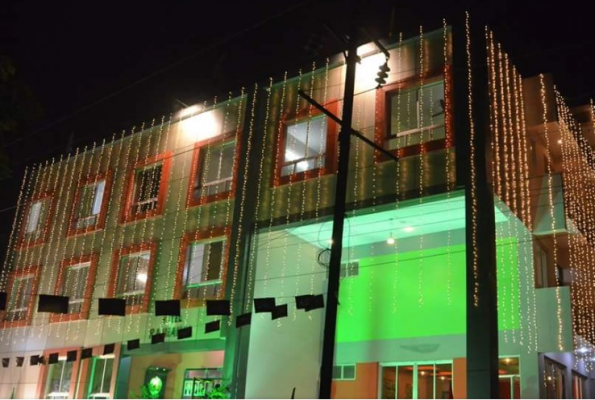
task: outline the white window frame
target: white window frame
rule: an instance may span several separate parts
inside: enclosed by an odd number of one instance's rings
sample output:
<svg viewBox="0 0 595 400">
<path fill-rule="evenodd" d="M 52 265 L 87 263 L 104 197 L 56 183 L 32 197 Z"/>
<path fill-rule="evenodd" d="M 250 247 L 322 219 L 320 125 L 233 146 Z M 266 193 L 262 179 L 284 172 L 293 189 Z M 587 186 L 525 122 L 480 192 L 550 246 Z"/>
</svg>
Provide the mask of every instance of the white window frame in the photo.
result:
<svg viewBox="0 0 595 400">
<path fill-rule="evenodd" d="M 94 368 L 96 363 L 100 360 L 104 360 L 103 365 L 103 371 L 102 371 L 100 388 L 104 387 L 106 376 L 105 377 L 106 372 L 107 360 L 112 360 L 112 376 L 108 377 L 109 382 L 109 386 L 111 386 L 113 375 L 114 370 L 113 370 L 115 362 L 115 356 L 112 354 L 108 355 L 104 355 L 97 357 L 93 357 Z M 88 399 L 110 399 L 110 391 L 107 392 L 88 393 Z M 89 385 L 91 386 L 95 377 L 93 376 L 89 381 Z M 96 368 L 91 369 L 96 373 Z M 89 387 L 89 391 L 93 388 Z"/>
<path fill-rule="evenodd" d="M 46 398 L 55 399 L 68 399 L 70 395 L 70 392 L 47 392 L 49 390 L 49 386 L 51 382 L 51 375 L 54 370 L 50 370 L 46 384 Z M 51 365 L 54 369 L 57 365 L 61 365 L 60 379 L 58 387 L 61 387 L 63 382 L 64 376 L 65 368 L 68 363 L 66 357 L 59 357 L 59 362 Z M 74 375 L 74 367 L 70 373 Z M 71 378 L 72 380 L 72 375 Z"/>
<path fill-rule="evenodd" d="M 91 269 L 91 261 L 85 262 L 68 266 L 65 269 L 64 283 L 66 286 L 68 271 L 70 270 L 87 268 L 87 273 L 86 277 L 85 282 L 78 282 L 77 285 L 87 285 L 87 281 L 89 277 L 89 273 Z M 81 309 L 77 312 L 82 312 L 84 307 L 85 299 L 84 292 L 83 297 L 79 299 L 73 299 L 72 296 L 69 296 L 69 313 L 71 309 L 70 306 L 76 304 L 81 304 Z M 65 293 L 65 288 L 63 288 L 63 293 Z"/>
<path fill-rule="evenodd" d="M 306 118 L 302 118 L 292 121 L 286 125 L 285 134 L 285 145 L 283 151 L 283 162 L 281 168 L 281 176 L 290 176 L 297 173 L 309 171 L 324 167 L 326 163 L 328 132 L 328 118 L 323 114 Z M 306 132 L 305 153 L 304 157 L 298 157 L 292 153 L 289 130 L 292 128 L 306 123 Z M 319 131 L 321 143 L 321 147 L 324 146 L 324 151 L 320 154 L 312 156 L 308 155 L 308 142 L 311 134 L 316 134 L 315 129 L 311 128 L 312 122 L 321 118 L 323 122 Z M 308 164 L 311 160 L 315 162 L 312 168 L 308 168 Z M 289 172 L 283 173 L 289 167 L 291 167 Z M 298 172 L 298 169 L 301 163 L 302 167 Z"/>
<path fill-rule="evenodd" d="M 353 381 L 357 379 L 357 364 L 336 364 L 338 365 L 333 365 L 333 368 L 340 368 L 341 374 L 340 372 L 340 377 L 333 377 L 332 380 L 337 381 Z M 348 368 L 353 368 L 353 377 L 351 378 L 346 378 L 345 375 L 345 370 L 346 366 Z"/>
<path fill-rule="evenodd" d="M 219 267 L 219 276 L 221 276 L 224 267 L 227 238 L 225 237 L 219 237 L 208 240 L 202 240 L 190 242 L 186 251 L 190 254 L 192 254 L 192 250 L 195 245 L 203 245 L 202 258 L 202 262 L 200 266 L 200 271 L 199 273 L 201 281 L 198 283 L 189 284 L 190 267 L 192 262 L 192 258 L 186 257 L 186 261 L 184 267 L 184 271 L 186 278 L 183 283 L 185 291 L 192 288 L 200 288 L 215 285 L 222 284 L 222 278 L 207 280 L 202 280 L 202 276 L 204 275 L 205 251 L 205 246 L 221 242 L 221 264 Z"/>
<path fill-rule="evenodd" d="M 203 153 L 205 157 L 200 162 L 201 164 L 198 176 L 195 182 L 194 191 L 200 191 L 200 196 L 207 195 L 214 195 L 227 192 L 231 190 L 233 182 L 233 165 L 236 154 L 235 153 L 236 140 L 230 140 L 224 142 L 200 148 L 199 153 Z M 224 162 L 222 149 L 226 147 L 233 147 L 233 155 L 231 160 L 232 166 L 231 176 L 222 178 L 221 175 L 222 169 Z M 216 165 L 218 173 L 217 174 L 218 179 L 206 182 L 205 179 L 205 172 L 210 171 L 213 166 L 214 161 L 213 159 L 214 151 L 219 151 Z M 224 189 L 219 191 L 219 185 L 224 185 Z M 210 193 L 210 188 L 215 187 L 215 192 Z"/>
<path fill-rule="evenodd" d="M 82 186 L 81 191 L 81 197 L 77 206 L 77 215 L 82 205 L 84 191 L 86 188 L 91 186 L 93 191 L 93 197 L 90 215 L 82 216 L 77 216 L 75 223 L 76 229 L 83 229 L 97 224 L 99 216 L 101 212 L 105 195 L 105 191 L 107 180 L 104 178 Z"/>
<path fill-rule="evenodd" d="M 159 192 L 161 189 L 161 183 L 164 171 L 164 164 L 161 160 L 156 162 L 149 164 L 134 170 L 134 178 L 133 197 L 132 210 L 134 214 L 139 214 L 150 210 L 147 210 L 141 210 L 141 207 L 147 204 L 152 204 L 150 211 L 156 209 L 159 201 Z M 139 193 L 141 182 L 137 178 L 139 174 L 143 173 L 148 170 L 154 170 L 151 176 L 152 184 L 157 186 L 157 191 L 156 196 L 142 200 L 140 200 L 140 193 Z M 154 181 L 156 175 L 155 170 L 160 167 L 161 169 L 157 182 Z"/>
<path fill-rule="evenodd" d="M 148 260 L 149 266 L 153 255 L 150 250 L 145 250 L 126 254 L 120 257 L 118 268 L 118 277 L 117 275 L 118 282 L 116 282 L 117 286 L 117 297 L 126 299 L 128 297 L 132 297 L 138 295 L 144 295 L 148 282 L 149 277 L 147 276 L 147 280 L 143 283 L 145 284 L 143 289 L 135 290 L 127 292 L 120 292 L 119 283 L 120 285 L 120 279 L 122 278 L 126 280 L 126 276 L 130 273 L 128 269 L 122 270 L 119 268 L 122 266 L 122 262 L 124 258 L 141 257 L 145 254 L 149 255 Z M 135 279 L 138 279 L 138 269 L 137 267 Z"/>
</svg>

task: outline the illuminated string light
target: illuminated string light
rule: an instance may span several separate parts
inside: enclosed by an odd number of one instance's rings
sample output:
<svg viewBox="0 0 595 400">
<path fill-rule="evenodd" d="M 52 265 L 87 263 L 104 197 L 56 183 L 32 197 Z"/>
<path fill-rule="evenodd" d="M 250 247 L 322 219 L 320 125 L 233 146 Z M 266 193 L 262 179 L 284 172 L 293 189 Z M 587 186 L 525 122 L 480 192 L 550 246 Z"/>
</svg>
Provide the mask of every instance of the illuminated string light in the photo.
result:
<svg viewBox="0 0 595 400">
<path fill-rule="evenodd" d="M 558 264 L 557 238 L 556 231 L 555 208 L 553 193 L 553 184 L 552 155 L 551 151 L 547 116 L 548 112 L 544 74 L 539 74 L 541 100 L 543 111 L 543 120 L 544 138 L 546 146 L 546 172 L 548 179 L 548 193 L 549 209 L 551 221 L 551 228 L 553 236 L 553 263 L 555 268 Z M 555 274 L 556 280 L 556 300 L 557 310 L 556 312 L 558 324 L 557 334 L 558 342 L 558 350 L 563 352 L 563 329 L 561 305 L 560 284 L 558 274 Z"/>
<path fill-rule="evenodd" d="M 124 193 L 128 171 L 128 164 L 130 152 L 132 145 L 132 137 L 126 138 L 126 132 L 122 131 L 119 141 L 118 155 L 115 160 L 112 190 L 112 195 L 108 197 L 107 210 L 107 216 L 111 215 L 113 204 L 114 193 Z M 103 295 L 106 297 L 110 290 L 110 276 L 114 267 L 111 263 L 120 261 L 113 258 L 118 231 L 119 230 L 115 229 L 109 242 L 108 251 L 104 252 L 107 235 L 109 228 L 109 219 L 106 218 L 106 224 L 101 239 L 99 247 L 103 254 L 107 254 L 108 260 L 108 267 L 104 269 L 104 275 L 101 281 L 105 282 L 105 291 Z M 115 224 L 117 226 L 121 209 L 122 201 L 115 201 L 116 206 L 113 214 L 116 215 Z M 107 320 L 108 329 L 111 329 L 111 325 L 113 317 L 102 317 Z M 101 332 L 98 328 L 94 333 L 97 337 Z M 128 146 L 124 150 L 126 142 L 128 142 Z M 134 128 L 130 131 L 134 133 Z"/>
<path fill-rule="evenodd" d="M 91 177 L 91 169 L 93 165 L 93 154 L 97 145 L 94 141 L 91 150 L 87 153 L 87 147 L 85 147 L 80 164 L 78 180 L 73 186 L 76 187 L 83 181 L 84 170 L 87 169 L 87 173 L 84 179 L 87 180 Z M 77 251 L 77 242 L 80 236 L 81 235 L 75 235 L 72 241 L 72 250 L 70 254 L 73 258 Z M 69 229 L 73 226 L 75 222 L 74 220 L 76 212 L 76 205 L 72 203 L 72 210 L 70 214 L 70 222 L 68 228 Z M 65 340 L 67 342 L 70 338 L 72 322 L 68 321 L 66 325 Z M 87 235 L 83 235 L 82 244 L 79 251 L 80 257 L 84 252 L 84 241 Z M 76 280 L 74 284 L 74 293 L 78 293 L 78 280 Z M 66 314 L 60 314 L 60 322 L 62 322 Z M 88 156 L 88 166 L 85 166 L 85 161 Z M 66 259 L 66 254 L 63 253 L 62 260 Z M 60 274 L 60 269 L 58 266 L 58 274 Z M 64 276 L 67 273 L 64 270 Z M 75 324 L 80 325 L 76 321 Z M 54 268 L 55 264 L 51 267 Z"/>
<path fill-rule="evenodd" d="M 38 170 L 35 183 L 33 186 L 33 194 L 30 200 L 30 206 L 26 212 L 27 216 L 26 224 L 29 223 L 28 218 L 31 213 L 31 207 L 35 199 L 46 194 L 47 192 L 48 183 L 51 172 L 51 168 L 48 161 L 46 161 L 44 166 Z M 31 237 L 25 238 L 23 232 L 23 242 L 26 247 L 24 253 L 22 265 L 21 269 L 25 271 L 26 276 L 31 275 L 33 267 L 41 268 L 32 264 L 34 263 L 35 250 L 40 250 L 34 248 L 35 241 L 38 240 L 38 237 L 32 238 Z M 39 223 L 45 224 L 39 237 L 46 239 L 46 230 L 48 224 L 41 220 L 37 223 L 39 228 Z M 16 345 L 18 338 L 22 342 L 24 342 L 26 335 L 19 335 L 15 338 L 13 333 L 12 344 Z M 20 296 L 25 294 L 17 291 L 15 298 L 15 303 L 20 304 Z M 15 312 L 10 318 L 10 322 L 14 322 L 17 316 Z M 46 218 L 51 218 L 49 211 Z M 55 162 L 52 158 L 52 164 Z M 32 313 L 31 309 L 28 313 Z M 40 272 L 38 269 L 38 275 Z"/>
<path fill-rule="evenodd" d="M 453 172 L 451 162 L 451 116 L 450 109 L 451 85 L 449 49 L 449 32 L 446 19 L 443 19 L 443 70 L 444 92 L 445 106 L 444 121 L 446 137 L 445 162 L 446 194 L 447 210 L 447 215 L 451 215 L 451 196 L 453 179 L 451 177 Z M 447 305 L 452 306 L 452 259 L 451 255 L 452 237 L 452 230 L 449 225 L 447 232 L 446 253 L 446 264 L 447 276 L 446 289 Z"/>
<path fill-rule="evenodd" d="M 144 158 L 143 165 L 147 164 L 153 155 L 152 146 L 155 123 L 155 119 L 152 119 L 149 129 L 145 132 L 144 128 L 137 136 L 139 142 L 137 148 L 139 152 L 138 159 L 142 159 L 142 141 L 145 136 L 146 145 L 144 147 Z M 132 236 L 130 234 L 130 244 L 134 245 L 144 243 L 146 239 L 144 236 L 147 222 L 149 217 L 142 215 L 143 211 L 141 207 L 134 206 L 136 217 L 140 216 L 142 220 L 133 222 Z M 136 320 L 138 325 L 140 318 L 136 315 L 131 315 L 125 318 L 126 326 L 126 334 L 132 331 L 133 320 Z M 150 187 L 148 193 L 154 193 L 155 185 L 160 186 L 155 181 L 156 168 L 152 168 L 149 180 Z M 137 301 L 136 295 L 132 297 L 132 307 L 138 306 L 143 313 L 143 303 L 145 300 L 144 292 Z M 146 174 L 142 173 L 142 179 L 138 183 L 139 188 L 145 187 Z M 125 281 L 128 282 L 130 275 L 130 268 L 125 268 Z M 138 239 L 136 237 L 139 225 L 141 229 Z M 165 168 L 162 168 L 161 173 L 166 173 Z M 136 176 L 132 182 L 136 185 Z M 156 257 L 156 254 L 152 254 L 151 258 Z M 156 265 L 156 260 L 150 260 Z M 148 279 L 144 285 L 149 285 Z M 136 175 L 136 170 L 131 172 Z M 154 269 L 153 274 L 156 274 Z"/>
<path fill-rule="evenodd" d="M 527 219 L 526 223 L 529 233 L 527 234 L 532 242 L 531 232 L 533 232 L 531 197 L 529 181 L 530 177 L 529 174 L 528 151 L 527 141 L 526 137 L 527 133 L 527 125 L 525 119 L 525 109 L 523 84 L 522 77 L 517 72 L 517 80 L 520 115 L 523 137 L 522 143 L 523 151 L 524 179 L 525 185 L 525 202 Z M 533 337 L 533 351 L 538 352 L 538 336 L 537 313 L 537 309 L 536 290 L 531 290 L 532 300 L 532 310 L 531 314 Z M 530 272 L 527 277 L 528 283 L 532 288 L 536 288 L 533 271 L 534 259 L 532 251 L 529 256 L 528 271 Z"/>
<path fill-rule="evenodd" d="M 252 288 L 256 265 L 256 256 L 258 239 L 256 234 L 252 236 L 250 247 L 247 276 L 247 286 L 245 302 L 243 311 L 246 313 L 251 311 L 252 297 Z M 267 145 L 267 137 L 266 133 L 269 125 L 271 110 L 271 100 L 273 84 L 273 79 L 269 77 L 269 83 L 266 88 L 267 94 L 265 109 L 265 114 L 260 134 L 262 139 L 260 145 L 261 149 L 260 154 L 259 167 L 258 171 L 264 171 L 265 157 Z M 259 175 L 256 192 L 255 209 L 255 217 L 254 232 L 259 232 L 259 226 L 261 206 L 261 194 L 263 179 L 261 173 Z"/>
<path fill-rule="evenodd" d="M 18 218 L 23 212 L 24 190 L 29 176 L 29 166 L 25 167 L 25 168 L 18 196 L 12 225 L 2 270 L 0 273 L 0 290 L 6 292 L 8 288 L 7 287 L 9 272 L 13 266 L 14 254 L 16 250 L 17 241 L 15 240 L 16 233 L 20 232 L 22 218 Z"/>
<path fill-rule="evenodd" d="M 239 213 L 237 220 L 238 222 L 236 227 L 237 231 L 237 237 L 235 245 L 235 254 L 233 262 L 232 278 L 230 296 L 230 312 L 232 317 L 235 315 L 234 309 L 235 293 L 237 285 L 240 260 L 240 249 L 242 241 L 242 228 L 244 217 L 246 197 L 247 197 L 248 174 L 248 170 L 246 167 L 243 172 L 243 183 L 240 198 L 235 200 L 240 202 Z M 248 131 L 247 144 L 244 155 L 249 160 L 252 153 L 252 147 L 254 132 L 254 123 L 255 119 L 257 95 L 259 86 L 255 83 L 253 92 Z M 230 326 L 233 322 L 234 318 L 229 318 L 228 323 Z"/>
<path fill-rule="evenodd" d="M 145 123 L 143 122 L 138 133 L 134 132 L 136 127 L 133 127 L 131 132 L 128 153 L 126 156 L 126 166 L 124 170 L 125 175 L 122 180 L 133 179 L 133 176 L 129 178 L 128 174 L 135 174 L 134 168 L 139 160 L 140 154 L 142 133 L 145 131 Z M 116 242 L 117 253 L 120 254 L 124 248 L 126 236 L 126 228 L 119 230 L 119 238 L 114 235 Z M 111 279 L 111 277 L 107 284 L 108 285 L 112 283 L 111 293 L 117 298 L 118 279 Z M 121 257 L 113 260 L 118 265 L 113 266 L 111 273 L 116 274 L 116 278 L 120 273 Z M 123 203 L 125 208 L 128 204 L 132 205 L 134 197 L 134 193 L 129 193 L 121 192 L 128 197 Z M 117 318 L 116 334 L 122 334 L 122 318 Z M 109 317 L 107 320 L 108 329 L 112 330 L 111 325 L 113 317 Z M 136 150 L 134 154 L 131 158 L 130 153 L 133 146 Z M 129 210 L 124 209 L 122 215 L 128 214 Z M 128 271 L 125 271 L 125 280 L 127 280 Z M 126 190 L 128 189 L 125 185 L 122 190 Z M 133 237 L 130 243 L 133 243 Z M 131 163 L 131 167 L 127 166 Z M 136 145 L 133 143 L 136 141 Z"/>
<path fill-rule="evenodd" d="M 6 274 L 7 284 L 6 290 L 12 297 L 12 287 L 7 287 L 10 283 L 10 272 L 18 269 L 21 261 L 21 253 L 20 248 L 25 239 L 20 239 L 21 233 L 25 226 L 28 212 L 30 204 L 29 205 L 31 190 L 32 186 L 36 185 L 31 183 L 38 180 L 40 165 L 38 166 L 34 164 L 31 169 L 31 172 L 27 180 L 23 180 L 25 188 L 20 191 L 24 194 L 21 196 L 23 207 L 20 213 L 15 213 L 15 218 L 18 220 L 16 233 L 17 237 L 14 249 L 10 254 L 10 261 L 9 263 L 10 269 L 4 269 L 2 272 Z M 12 330 L 6 329 L 2 329 L 0 333 L 0 343 L 3 343 L 6 335 L 13 332 Z M 10 340 L 10 337 L 6 339 Z"/>
<path fill-rule="evenodd" d="M 287 72 L 286 70 L 281 87 L 281 94 L 279 104 L 279 110 L 277 118 L 276 152 L 275 154 L 274 171 L 279 171 L 282 163 L 280 154 L 281 150 L 282 136 L 284 131 L 283 126 L 283 122 L 284 110 L 286 106 L 285 102 L 287 85 Z M 268 281 L 271 265 L 270 261 L 271 249 L 271 239 L 273 228 L 275 213 L 270 212 L 269 227 L 268 227 L 266 247 L 263 283 L 263 296 L 266 297 L 268 292 Z M 271 197 L 269 209 L 274 211 L 275 207 L 277 188 L 273 188 L 271 191 Z M 279 185 L 279 180 L 277 176 L 275 176 L 275 186 Z"/>
<path fill-rule="evenodd" d="M 399 279 L 399 240 L 395 238 L 394 251 L 394 268 L 393 291 L 393 301 L 392 310 L 393 314 L 397 314 L 399 305 L 397 299 Z M 399 214 L 401 195 L 400 191 L 401 181 L 401 160 L 395 163 L 395 214 L 398 218 Z M 399 32 L 399 41 L 397 51 L 397 73 L 402 75 L 402 61 L 403 39 L 403 33 Z M 402 85 L 398 85 L 397 94 L 397 132 L 401 132 L 401 122 L 400 118 L 401 114 L 401 89 Z M 380 126 L 375 126 L 378 131 L 377 135 L 383 140 L 385 139 L 382 136 L 383 132 Z M 377 118 L 380 110 L 376 109 Z"/>
</svg>

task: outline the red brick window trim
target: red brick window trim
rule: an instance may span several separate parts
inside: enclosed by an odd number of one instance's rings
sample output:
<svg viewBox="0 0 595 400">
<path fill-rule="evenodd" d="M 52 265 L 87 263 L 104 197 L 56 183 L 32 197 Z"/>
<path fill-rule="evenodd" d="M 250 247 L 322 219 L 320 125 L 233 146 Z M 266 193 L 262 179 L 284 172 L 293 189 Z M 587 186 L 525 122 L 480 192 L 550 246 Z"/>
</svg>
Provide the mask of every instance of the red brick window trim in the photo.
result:
<svg viewBox="0 0 595 400">
<path fill-rule="evenodd" d="M 171 164 L 172 152 L 166 152 L 142 161 L 135 164 L 128 174 L 128 178 L 123 200 L 124 206 L 121 218 L 121 222 L 126 223 L 159 215 L 163 213 L 165 206 L 166 193 L 168 189 L 169 175 Z"/>
<path fill-rule="evenodd" d="M 73 208 L 71 212 L 70 225 L 68 228 L 68 235 L 70 236 L 87 233 L 103 229 L 106 221 L 109 198 L 111 191 L 113 173 L 110 171 L 82 180 L 79 184 L 76 190 L 73 204 Z"/>
<path fill-rule="evenodd" d="M 338 124 L 313 107 L 308 107 L 296 114 L 287 114 L 282 118 L 277 139 L 277 159 L 273 185 L 277 186 L 289 183 L 318 177 L 323 175 L 335 173 L 336 167 Z M 336 116 L 338 108 L 338 101 L 334 100 L 324 106 Z"/>
<path fill-rule="evenodd" d="M 448 64 L 443 70 L 433 71 L 421 79 L 417 77 L 393 83 L 376 90 L 376 107 L 375 142 L 399 157 L 406 157 L 451 147 L 454 142 L 452 122 L 452 79 L 451 68 Z M 380 155 L 375 161 L 387 161 L 387 157 Z"/>
<path fill-rule="evenodd" d="M 0 312 L 1 318 L 0 327 L 5 328 L 25 326 L 29 325 L 34 311 L 35 302 L 37 298 L 37 292 L 40 267 L 34 266 L 13 271 L 9 276 L 7 298 L 7 310 Z"/>
<path fill-rule="evenodd" d="M 126 300 L 126 313 L 131 314 L 144 313 L 148 312 L 153 278 L 153 274 L 156 257 L 157 244 L 153 242 L 148 242 L 121 249 L 115 252 L 112 264 L 107 298 L 108 297 L 122 298 Z"/>
<path fill-rule="evenodd" d="M 50 314 L 50 322 L 62 322 L 88 319 L 98 263 L 98 254 L 92 254 L 73 258 L 62 261 L 60 266 L 59 277 L 56 283 L 55 294 L 69 297 L 69 314 Z"/>
<path fill-rule="evenodd" d="M 27 204 L 25 208 L 26 211 L 23 217 L 23 222 L 19 236 L 19 248 L 23 248 L 35 246 L 44 243 L 46 238 L 50 222 L 54 209 L 54 204 L 53 193 L 47 192 L 31 199 Z"/>
<path fill-rule="evenodd" d="M 195 143 L 187 199 L 187 206 L 190 207 L 234 197 L 237 180 L 237 157 L 240 153 L 239 138 L 234 136 L 235 131 Z"/>
<path fill-rule="evenodd" d="M 226 268 L 229 257 L 229 246 L 230 228 L 216 228 L 212 230 L 200 231 L 186 234 L 183 238 L 180 248 L 179 264 L 177 270 L 174 298 L 181 299 L 183 307 L 197 307 L 205 305 L 206 300 L 222 299 L 224 297 L 227 272 Z"/>
</svg>

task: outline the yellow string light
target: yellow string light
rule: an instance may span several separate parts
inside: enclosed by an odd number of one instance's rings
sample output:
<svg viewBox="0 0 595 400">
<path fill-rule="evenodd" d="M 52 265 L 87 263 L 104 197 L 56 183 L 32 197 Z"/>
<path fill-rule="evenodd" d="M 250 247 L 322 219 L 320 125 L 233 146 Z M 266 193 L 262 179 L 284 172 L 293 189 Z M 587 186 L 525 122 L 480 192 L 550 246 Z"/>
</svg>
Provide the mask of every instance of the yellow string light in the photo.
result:
<svg viewBox="0 0 595 400">
<path fill-rule="evenodd" d="M 550 143 L 548 124 L 548 112 L 544 74 L 539 74 L 540 88 L 540 92 L 543 111 L 543 116 L 544 138 L 546 146 L 546 172 L 548 180 L 548 193 L 549 209 L 551 221 L 551 228 L 553 235 L 553 260 L 554 268 L 557 268 L 558 262 L 557 239 L 556 231 L 555 206 L 553 196 L 553 173 L 552 166 L 553 162 Z M 557 334 L 558 342 L 558 350 L 563 352 L 563 329 L 561 305 L 560 284 L 558 274 L 555 274 L 556 280 L 556 302 L 557 310 L 556 312 L 558 324 Z"/>
</svg>

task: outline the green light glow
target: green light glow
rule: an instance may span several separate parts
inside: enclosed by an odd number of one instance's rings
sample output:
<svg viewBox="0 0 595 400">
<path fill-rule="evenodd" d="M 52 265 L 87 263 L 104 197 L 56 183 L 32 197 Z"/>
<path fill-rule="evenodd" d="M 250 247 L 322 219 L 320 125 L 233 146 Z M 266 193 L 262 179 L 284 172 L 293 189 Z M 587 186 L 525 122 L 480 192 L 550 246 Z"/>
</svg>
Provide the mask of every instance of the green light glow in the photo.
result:
<svg viewBox="0 0 595 400">
<path fill-rule="evenodd" d="M 465 334 L 466 305 L 465 300 L 465 245 L 451 246 L 450 253 L 451 271 L 448 275 L 448 262 L 447 247 L 442 247 L 398 254 L 392 254 L 360 259 L 359 276 L 342 280 L 338 316 L 337 342 L 345 342 Z M 499 327 L 518 328 L 519 313 L 517 272 L 517 245 L 515 241 L 506 239 L 498 241 L 498 252 L 505 251 L 504 257 L 497 257 L 504 262 L 498 265 L 499 277 L 504 271 L 507 279 L 498 282 L 498 290 L 500 297 L 504 292 L 509 301 L 498 310 Z M 451 301 L 448 305 L 447 284 L 450 275 Z M 421 276 L 422 305 L 419 300 L 420 289 L 419 282 Z M 510 315 L 516 315 L 514 327 Z M 393 305 L 397 306 L 393 314 Z M 396 291 L 394 284 L 397 278 Z M 420 268 L 424 269 L 420 275 Z"/>
</svg>

